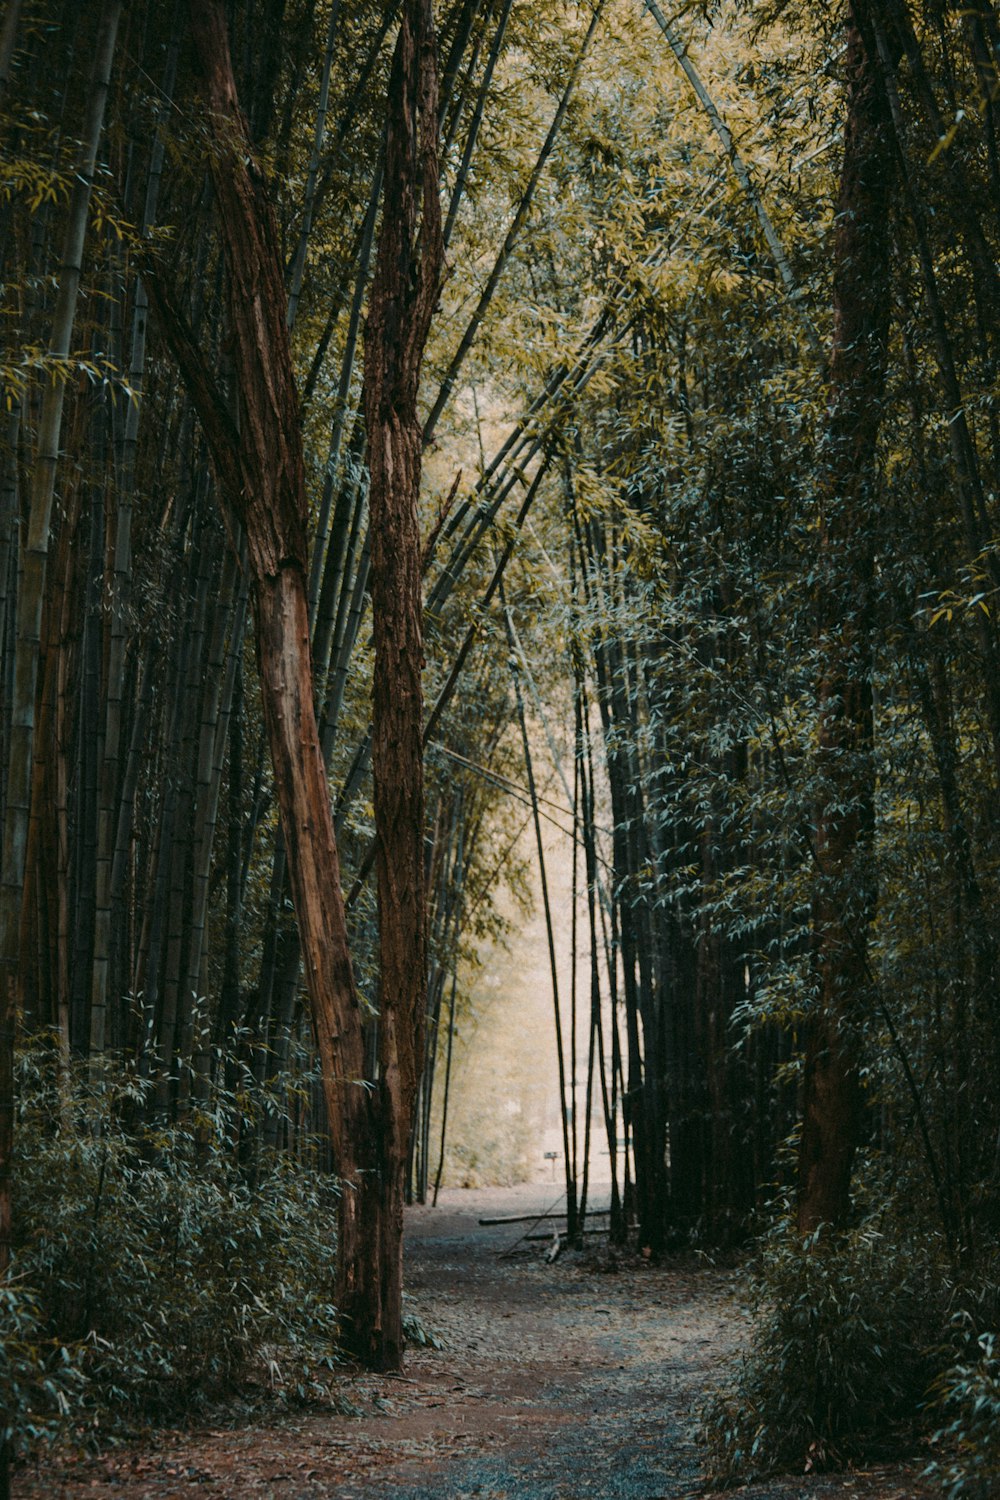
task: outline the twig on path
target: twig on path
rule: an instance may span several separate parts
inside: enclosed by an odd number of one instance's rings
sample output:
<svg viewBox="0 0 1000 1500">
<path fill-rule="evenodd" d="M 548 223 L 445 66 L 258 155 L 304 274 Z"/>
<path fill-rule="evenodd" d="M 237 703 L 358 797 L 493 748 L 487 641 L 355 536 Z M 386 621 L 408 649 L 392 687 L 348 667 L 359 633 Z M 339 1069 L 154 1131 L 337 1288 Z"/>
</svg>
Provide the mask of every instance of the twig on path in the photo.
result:
<svg viewBox="0 0 1000 1500">
<path fill-rule="evenodd" d="M 478 1218 L 478 1224 L 485 1227 L 502 1225 L 523 1223 L 536 1224 L 545 1218 L 562 1219 L 566 1218 L 566 1212 L 555 1212 L 551 1214 L 544 1214 L 540 1216 L 528 1215 L 519 1215 L 499 1217 L 482 1217 Z M 587 1208 L 587 1217 L 610 1215 L 610 1208 Z"/>
<path fill-rule="evenodd" d="M 565 1197 L 565 1190 L 558 1194 L 556 1199 L 552 1203 L 549 1208 L 530 1221 L 530 1227 L 534 1227 L 547 1218 L 553 1217 L 553 1211 L 556 1207 Z M 498 1258 L 503 1259 L 509 1257 L 520 1244 L 527 1239 L 529 1231 L 525 1231 L 515 1242 L 500 1253 Z"/>
</svg>

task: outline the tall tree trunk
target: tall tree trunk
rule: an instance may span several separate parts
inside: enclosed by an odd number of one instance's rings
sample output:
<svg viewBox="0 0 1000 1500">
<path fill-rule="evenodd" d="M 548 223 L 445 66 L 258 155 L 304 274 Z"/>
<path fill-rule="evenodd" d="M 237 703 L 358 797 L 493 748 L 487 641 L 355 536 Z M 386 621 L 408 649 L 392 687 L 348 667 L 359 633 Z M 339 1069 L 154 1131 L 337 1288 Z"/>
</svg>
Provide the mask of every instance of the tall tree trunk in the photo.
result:
<svg viewBox="0 0 1000 1500">
<path fill-rule="evenodd" d="M 338 1250 L 340 1307 L 349 1310 L 361 1263 L 374 1252 L 358 1235 L 357 1199 L 369 1194 L 368 1177 L 358 1179 L 358 1146 L 365 1150 L 374 1135 L 363 1080 L 362 1010 L 353 979 L 328 789 L 314 709 L 307 598 L 306 496 L 298 401 L 293 376 L 277 221 L 237 98 L 223 5 L 217 0 L 191 0 L 190 25 L 201 68 L 207 123 L 214 139 L 210 158 L 229 282 L 235 368 L 240 402 L 240 430 L 236 428 L 186 325 L 153 275 L 148 286 L 209 442 L 223 506 L 243 522 L 251 571 L 261 692 L 293 899 L 297 914 L 332 1143 L 344 1187 Z"/>
<path fill-rule="evenodd" d="M 383 215 L 366 332 L 364 400 L 369 440 L 374 655 L 373 762 L 379 914 L 380 1008 L 378 1032 L 379 1202 L 369 1193 L 367 1206 L 376 1211 L 363 1230 L 377 1242 L 380 1261 L 379 1320 L 370 1319 L 373 1299 L 360 1284 L 349 1288 L 352 1348 L 367 1363 L 395 1369 L 402 1355 L 402 1219 L 407 1156 L 423 1049 L 426 961 L 423 828 L 422 709 L 422 571 L 418 507 L 422 443 L 417 398 L 423 354 L 437 299 L 443 258 L 438 177 L 438 92 L 436 42 L 431 0 L 406 0 L 390 79 Z"/>
<path fill-rule="evenodd" d="M 223 505 L 244 527 L 252 577 L 262 699 L 335 1156 L 343 1182 L 337 1296 L 348 1346 L 369 1365 L 394 1368 L 402 1356 L 402 1213 L 403 1177 L 420 1054 L 424 976 L 422 824 L 420 547 L 416 513 L 421 443 L 415 406 L 421 359 L 437 295 L 441 261 L 437 174 L 436 62 L 430 0 L 416 0 L 406 8 L 397 44 L 387 145 L 386 202 L 367 343 L 366 394 L 378 539 L 373 551 L 376 662 L 374 736 L 381 928 L 382 1001 L 378 1089 L 364 1088 L 363 1018 L 350 963 L 338 857 L 315 713 L 308 619 L 305 477 L 277 224 L 237 97 L 222 0 L 191 0 L 190 17 L 212 142 L 211 167 L 228 275 L 240 417 L 238 433 L 186 324 L 153 277 L 149 287 L 209 441 Z"/>
<path fill-rule="evenodd" d="M 889 208 L 893 157 L 888 116 L 876 61 L 864 45 L 854 6 L 848 37 L 847 65 L 849 91 L 834 251 L 834 330 L 830 364 L 830 408 L 821 530 L 822 572 L 819 628 L 821 657 L 817 767 L 821 784 L 815 847 L 818 869 L 813 918 L 817 990 L 816 1011 L 807 1029 L 798 1196 L 798 1227 L 807 1233 L 822 1223 L 841 1226 L 849 1214 L 852 1164 L 859 1134 L 861 1103 L 857 1030 L 870 979 L 867 963 L 867 935 L 873 913 L 872 837 L 873 829 L 871 643 L 874 554 L 872 507 L 877 439 L 885 378 L 889 296 Z"/>
</svg>

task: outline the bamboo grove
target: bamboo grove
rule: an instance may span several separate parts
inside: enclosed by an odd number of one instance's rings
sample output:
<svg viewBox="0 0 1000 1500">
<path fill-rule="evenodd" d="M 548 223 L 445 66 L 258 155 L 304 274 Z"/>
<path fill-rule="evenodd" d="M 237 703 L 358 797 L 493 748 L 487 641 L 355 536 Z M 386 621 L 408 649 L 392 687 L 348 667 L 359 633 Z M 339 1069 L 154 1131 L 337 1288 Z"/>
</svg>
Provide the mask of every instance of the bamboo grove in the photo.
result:
<svg viewBox="0 0 1000 1500">
<path fill-rule="evenodd" d="M 776 1195 L 791 1194 L 800 1231 L 849 1222 L 861 1198 L 893 1197 L 940 1236 L 955 1274 L 981 1270 L 998 1228 L 997 814 L 1000 767 L 996 514 L 1000 487 L 1000 22 L 990 1 L 855 0 L 838 7 L 697 4 L 675 19 L 642 0 L 550 7 L 532 0 L 440 0 L 434 92 L 421 72 L 419 172 L 400 197 L 405 177 L 401 32 L 421 14 L 414 57 L 432 53 L 430 7 L 349 0 L 240 0 L 204 7 L 222 26 L 236 105 L 228 119 L 186 4 L 7 0 L 0 39 L 4 430 L 0 478 L 4 992 L 0 1164 L 9 1173 L 14 1035 L 46 1034 L 68 1064 L 137 1070 L 152 1119 L 192 1121 L 220 1081 L 287 1097 L 232 1143 L 244 1161 L 275 1147 L 350 1175 L 393 1121 L 410 1194 L 424 1198 L 441 1177 L 451 1045 L 467 972 L 518 827 L 532 819 L 546 905 L 543 821 L 554 818 L 573 845 L 575 952 L 572 994 L 553 977 L 571 1235 L 587 1215 L 587 1133 L 602 1129 L 615 1167 L 613 1233 L 651 1248 L 742 1242 Z M 309 517 L 300 560 L 316 738 L 327 773 L 358 1016 L 356 1057 L 323 1040 L 301 864 L 268 710 L 260 554 L 269 527 L 283 561 L 301 544 L 247 498 L 297 464 Z M 386 723 L 421 687 L 377 674 L 404 636 L 422 678 L 423 813 L 387 770 Z M 387 413 L 405 412 L 421 532 L 393 542 L 384 507 Z M 240 171 L 274 225 L 272 278 L 239 258 Z M 346 1079 L 361 1080 L 340 1137 L 316 1146 Z M 399 616 L 404 556 L 411 602 L 423 590 L 423 645 Z M 416 841 L 405 881 L 391 842 L 405 824 Z M 251 344 L 267 324 L 259 391 L 250 399 Z M 0 1253 L 18 1246 L 4 1177 Z M 417 988 L 390 1027 L 385 989 Z M 401 1067 L 407 1097 L 370 1115 Z M 384 279 L 402 254 L 411 269 L 386 302 Z M 287 404 L 268 415 L 287 348 Z M 399 1362 L 392 1331 L 366 1357 Z"/>
</svg>

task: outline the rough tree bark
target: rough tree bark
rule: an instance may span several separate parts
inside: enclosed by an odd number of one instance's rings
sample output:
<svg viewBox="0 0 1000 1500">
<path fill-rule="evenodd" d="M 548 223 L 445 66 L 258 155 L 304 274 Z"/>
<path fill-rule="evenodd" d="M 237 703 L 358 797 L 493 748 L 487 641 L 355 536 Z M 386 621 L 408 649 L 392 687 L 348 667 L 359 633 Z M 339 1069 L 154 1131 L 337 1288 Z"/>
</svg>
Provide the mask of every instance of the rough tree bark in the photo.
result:
<svg viewBox="0 0 1000 1500">
<path fill-rule="evenodd" d="M 294 901 L 299 925 L 333 1149 L 345 1183 L 357 1181 L 360 1169 L 354 1145 L 370 1134 L 360 1125 L 367 1112 L 363 1075 L 363 1014 L 352 972 L 329 794 L 315 717 L 307 602 L 306 494 L 299 413 L 286 320 L 286 299 L 277 223 L 263 177 L 256 163 L 233 77 L 224 11 L 220 0 L 191 0 L 190 26 L 201 74 L 212 170 L 228 276 L 234 360 L 240 406 L 239 433 L 191 335 L 154 273 L 147 277 L 150 294 L 209 442 L 220 498 L 231 527 L 237 518 L 245 532 L 251 574 L 261 692 Z M 350 1212 L 339 1242 L 340 1284 L 350 1280 L 352 1260 L 365 1252 L 352 1237 Z"/>
<path fill-rule="evenodd" d="M 438 295 L 443 254 L 438 177 L 438 93 L 436 43 L 431 0 L 406 0 L 390 80 L 382 221 L 365 338 L 364 400 L 369 442 L 374 646 L 373 761 L 380 944 L 380 993 L 378 1035 L 379 1169 L 382 1179 L 377 1218 L 364 1231 L 379 1243 L 381 1326 L 364 1326 L 360 1313 L 374 1301 L 361 1285 L 348 1287 L 354 1351 L 368 1363 L 394 1369 L 401 1361 L 402 1220 L 408 1150 L 423 1051 L 426 964 L 423 827 L 422 720 L 422 570 L 418 507 L 423 439 L 416 401 L 423 355 Z"/>
<path fill-rule="evenodd" d="M 354 1174 L 352 1121 L 363 1090 L 362 1010 L 352 975 L 328 789 L 315 718 L 306 590 L 307 563 L 306 498 L 299 409 L 286 322 L 286 298 L 277 222 L 263 176 L 255 162 L 233 75 L 223 6 L 216 0 L 191 0 L 190 17 L 212 141 L 211 166 L 229 282 L 229 296 L 240 411 L 238 436 L 216 393 L 189 357 L 179 359 L 208 438 L 223 500 L 244 527 L 252 575 L 258 661 L 265 718 L 323 1076 L 333 1146 L 342 1173 L 349 1181 Z M 167 318 L 169 337 L 179 357 L 187 340 L 174 319 Z"/>
<path fill-rule="evenodd" d="M 822 498 L 819 642 L 821 661 L 817 762 L 820 784 L 815 843 L 817 879 L 813 910 L 817 1003 L 807 1029 L 798 1192 L 798 1225 L 804 1234 L 824 1223 L 840 1227 L 849 1215 L 851 1174 L 862 1110 L 857 1036 L 870 983 L 867 961 L 867 935 L 873 913 L 872 837 L 873 829 L 871 643 L 874 552 L 872 509 L 877 442 L 885 378 L 889 299 L 889 214 L 893 175 L 891 132 L 873 48 L 865 48 L 858 6 L 852 6 L 846 55 L 848 99 L 834 245 L 834 327 L 831 353 L 826 468 Z"/>
<path fill-rule="evenodd" d="M 377 661 L 374 712 L 382 974 L 378 1081 L 369 1089 L 364 1078 L 363 1011 L 353 980 L 330 799 L 315 714 L 307 597 L 306 497 L 299 404 L 293 375 L 277 221 L 238 100 L 222 0 L 190 0 L 190 28 L 199 65 L 220 231 L 227 269 L 240 424 L 237 430 L 184 321 L 154 274 L 149 291 L 204 428 L 227 521 L 244 529 L 251 573 L 262 698 L 333 1147 L 343 1185 L 336 1294 L 346 1346 L 372 1368 L 397 1368 L 402 1354 L 402 1181 L 422 1043 L 424 976 L 422 842 L 420 546 L 416 512 L 421 445 L 415 405 L 421 358 L 437 295 L 441 261 L 437 178 L 435 45 L 430 0 L 410 0 L 401 23 L 390 95 L 385 211 L 367 343 L 366 404 L 372 428 L 373 610 Z"/>
</svg>

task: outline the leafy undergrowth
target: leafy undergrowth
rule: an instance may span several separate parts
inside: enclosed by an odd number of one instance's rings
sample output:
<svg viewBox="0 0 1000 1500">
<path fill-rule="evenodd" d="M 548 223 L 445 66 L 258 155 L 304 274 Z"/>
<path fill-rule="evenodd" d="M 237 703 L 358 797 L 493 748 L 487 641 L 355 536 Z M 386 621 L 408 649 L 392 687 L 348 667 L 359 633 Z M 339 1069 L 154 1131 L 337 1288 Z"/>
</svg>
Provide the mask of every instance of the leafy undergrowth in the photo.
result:
<svg viewBox="0 0 1000 1500">
<path fill-rule="evenodd" d="M 12 1283 L 3 1291 L 0 1401 L 7 1436 L 18 1454 L 61 1433 L 101 1440 L 141 1424 L 177 1421 L 226 1398 L 304 1400 L 328 1395 L 328 1377 L 335 1361 L 335 1310 L 328 1298 L 334 1283 L 336 1188 L 331 1178 L 281 1155 L 255 1152 L 249 1169 L 238 1148 L 247 1123 L 243 1096 L 218 1089 L 179 1125 L 135 1125 L 146 1114 L 147 1086 L 135 1077 L 117 1075 L 95 1084 L 57 1068 L 50 1055 L 37 1050 L 21 1058 L 15 1171 L 16 1239 Z"/>
<path fill-rule="evenodd" d="M 946 1425 L 935 1434 L 935 1442 L 945 1449 L 946 1455 L 932 1464 L 930 1473 L 941 1482 L 948 1500 L 992 1500 L 1000 1491 L 1000 1358 L 995 1335 L 985 1334 L 978 1339 L 975 1355 L 948 1368 L 936 1381 L 933 1390 L 937 1407 L 946 1417 Z"/>
<path fill-rule="evenodd" d="M 1000 1492 L 1000 1369 L 990 1336 L 971 1343 L 978 1358 L 958 1357 L 970 1348 L 970 1317 L 953 1312 L 962 1294 L 954 1287 L 939 1240 L 931 1236 L 909 1236 L 883 1214 L 839 1235 L 824 1228 L 804 1238 L 785 1216 L 763 1240 L 745 1286 L 752 1323 L 749 1345 L 704 1408 L 702 1431 L 710 1479 L 727 1486 L 778 1474 L 822 1472 L 910 1450 L 946 1415 L 933 1440 L 941 1455 L 926 1473 L 953 1500 L 990 1500 Z"/>
<path fill-rule="evenodd" d="M 18 1473 L 21 1500 L 87 1493 L 96 1500 L 155 1500 L 195 1491 L 206 1500 L 289 1495 L 301 1500 L 438 1500 L 443 1496 L 478 1495 L 484 1500 L 549 1500 L 561 1494 L 580 1500 L 695 1500 L 704 1496 L 691 1418 L 742 1327 L 731 1300 L 732 1277 L 689 1257 L 656 1262 L 622 1251 L 565 1252 L 553 1265 L 545 1264 L 543 1243 L 519 1242 L 522 1225 L 480 1226 L 478 1218 L 531 1212 L 552 1206 L 544 1184 L 519 1190 L 445 1191 L 438 1208 L 414 1206 L 407 1210 L 407 1263 L 412 1312 L 446 1347 L 413 1347 L 402 1377 L 348 1370 L 337 1380 L 355 1407 L 353 1416 L 306 1410 L 261 1413 L 239 1425 L 189 1422 L 176 1431 L 161 1430 L 97 1454 L 60 1452 Z M 858 1467 L 847 1473 L 768 1479 L 743 1492 L 748 1500 L 927 1500 L 934 1491 L 919 1475 L 926 1461 Z"/>
</svg>

